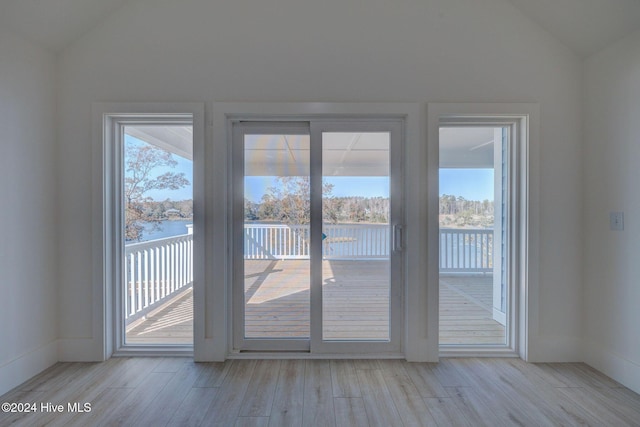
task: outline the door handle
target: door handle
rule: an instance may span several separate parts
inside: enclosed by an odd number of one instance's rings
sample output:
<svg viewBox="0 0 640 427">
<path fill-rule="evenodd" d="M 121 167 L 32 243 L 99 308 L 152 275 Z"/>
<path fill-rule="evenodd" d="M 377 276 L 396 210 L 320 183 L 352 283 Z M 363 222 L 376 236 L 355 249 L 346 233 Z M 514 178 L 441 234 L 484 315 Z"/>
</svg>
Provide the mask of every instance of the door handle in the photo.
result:
<svg viewBox="0 0 640 427">
<path fill-rule="evenodd" d="M 397 224 L 393 226 L 392 241 L 392 247 L 394 252 L 399 252 L 403 250 L 403 229 L 402 225 L 397 225 Z"/>
</svg>

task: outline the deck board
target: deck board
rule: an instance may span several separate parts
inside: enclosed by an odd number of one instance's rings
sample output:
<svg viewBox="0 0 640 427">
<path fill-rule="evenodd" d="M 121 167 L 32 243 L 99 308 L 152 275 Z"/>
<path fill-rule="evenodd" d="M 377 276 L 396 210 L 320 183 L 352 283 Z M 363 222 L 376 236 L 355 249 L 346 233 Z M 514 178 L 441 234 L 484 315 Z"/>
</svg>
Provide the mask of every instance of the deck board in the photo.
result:
<svg viewBox="0 0 640 427">
<path fill-rule="evenodd" d="M 388 278 L 389 274 L 388 262 L 383 261 L 361 260 L 324 260 L 323 265 L 323 301 L 324 339 L 358 339 L 383 340 L 388 338 L 389 300 Z M 246 260 L 245 300 L 246 306 L 245 332 L 247 337 L 286 337 L 309 337 L 309 260 Z M 448 276 L 440 278 L 440 344 L 504 344 L 505 334 L 504 327 L 491 318 L 492 293 L 491 276 Z M 191 290 L 170 301 L 127 330 L 127 342 L 135 344 L 188 344 L 193 342 L 193 294 Z"/>
</svg>

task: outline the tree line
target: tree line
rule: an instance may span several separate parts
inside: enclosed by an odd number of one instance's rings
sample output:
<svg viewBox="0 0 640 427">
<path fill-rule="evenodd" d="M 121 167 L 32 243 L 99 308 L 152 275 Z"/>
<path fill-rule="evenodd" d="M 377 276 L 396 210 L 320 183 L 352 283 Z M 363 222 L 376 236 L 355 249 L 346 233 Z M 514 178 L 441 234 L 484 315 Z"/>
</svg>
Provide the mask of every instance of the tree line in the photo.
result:
<svg viewBox="0 0 640 427">
<path fill-rule="evenodd" d="M 474 200 L 468 200 L 461 196 L 449 195 L 444 194 L 440 196 L 439 205 L 440 226 L 475 227 L 480 227 L 484 228 L 492 226 L 494 222 L 494 202 L 486 199 L 482 201 Z"/>
<path fill-rule="evenodd" d="M 370 197 L 351 196 L 347 197 L 323 197 L 323 220 L 328 223 L 340 223 L 344 222 L 355 223 L 387 223 L 389 215 L 389 199 L 381 197 Z M 245 198 L 245 221 L 270 221 L 291 224 L 308 224 L 310 219 L 310 206 L 308 197 L 303 198 L 290 195 L 286 195 L 281 198 L 275 197 L 271 194 L 265 194 L 259 202 L 253 202 Z"/>
</svg>

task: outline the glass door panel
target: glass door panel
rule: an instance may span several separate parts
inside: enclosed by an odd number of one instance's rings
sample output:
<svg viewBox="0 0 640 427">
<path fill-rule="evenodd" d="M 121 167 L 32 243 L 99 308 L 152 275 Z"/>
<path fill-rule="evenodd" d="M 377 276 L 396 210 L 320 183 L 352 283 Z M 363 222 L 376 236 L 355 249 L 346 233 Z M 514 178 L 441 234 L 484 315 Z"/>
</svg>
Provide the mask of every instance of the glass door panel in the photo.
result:
<svg viewBox="0 0 640 427">
<path fill-rule="evenodd" d="M 509 314 L 507 276 L 508 191 L 507 187 L 508 169 L 508 128 L 499 126 L 470 127 L 466 126 L 441 126 L 440 131 L 440 203 L 439 207 L 440 245 L 439 289 L 440 295 L 439 341 L 441 346 L 494 346 L 507 344 Z"/>
<path fill-rule="evenodd" d="M 193 189 L 193 124 L 175 124 L 158 122 L 157 124 L 134 124 L 123 126 L 122 180 L 123 184 L 123 233 L 124 239 L 122 307 L 125 345 L 193 345 Z"/>
<path fill-rule="evenodd" d="M 309 244 L 310 203 L 309 149 L 310 139 L 308 134 L 288 134 L 244 133 L 243 140 L 244 174 L 242 186 L 243 190 L 242 270 L 244 279 L 243 288 L 243 340 L 268 339 L 310 339 L 310 267 Z"/>
<path fill-rule="evenodd" d="M 390 341 L 390 308 L 391 234 L 390 209 L 390 132 L 322 132 L 322 339 L 337 341 Z"/>
</svg>

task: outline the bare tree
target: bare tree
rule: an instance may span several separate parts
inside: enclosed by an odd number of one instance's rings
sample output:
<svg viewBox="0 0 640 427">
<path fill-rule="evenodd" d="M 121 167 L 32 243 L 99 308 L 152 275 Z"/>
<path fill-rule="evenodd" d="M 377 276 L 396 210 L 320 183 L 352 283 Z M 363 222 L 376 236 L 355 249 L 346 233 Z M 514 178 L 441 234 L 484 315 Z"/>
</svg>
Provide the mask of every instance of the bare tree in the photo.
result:
<svg viewBox="0 0 640 427">
<path fill-rule="evenodd" d="M 190 184 L 184 173 L 166 172 L 161 174 L 157 173 L 158 168 L 171 167 L 178 165 L 171 152 L 146 144 L 142 146 L 128 145 L 125 150 L 125 174 L 124 191 L 125 213 L 125 239 L 139 241 L 143 236 L 143 222 L 154 222 L 157 226 L 161 220 L 154 216 L 146 215 L 145 208 L 145 203 L 153 200 L 147 193 L 152 190 L 177 190 Z"/>
</svg>

